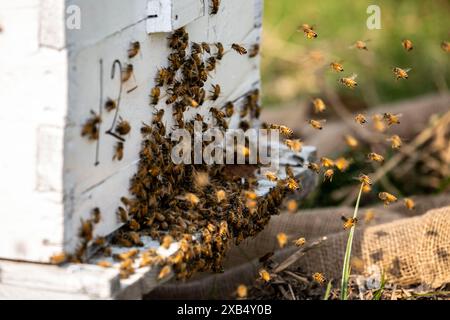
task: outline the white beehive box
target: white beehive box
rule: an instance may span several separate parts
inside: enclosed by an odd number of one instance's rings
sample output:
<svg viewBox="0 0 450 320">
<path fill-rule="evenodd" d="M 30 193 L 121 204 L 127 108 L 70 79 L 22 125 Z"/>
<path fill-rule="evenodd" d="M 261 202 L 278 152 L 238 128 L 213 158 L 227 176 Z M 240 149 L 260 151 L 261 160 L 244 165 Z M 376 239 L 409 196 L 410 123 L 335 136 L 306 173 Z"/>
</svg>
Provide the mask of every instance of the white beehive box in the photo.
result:
<svg viewBox="0 0 450 320">
<path fill-rule="evenodd" d="M 190 41 L 211 43 L 222 42 L 228 52 L 233 42 L 249 46 L 259 42 L 263 0 L 222 0 L 218 15 L 210 15 L 210 0 L 17 0 L 0 2 L 0 24 L 3 30 L 0 34 L 0 102 L 2 109 L 0 116 L 0 144 L 2 148 L 0 160 L 0 222 L 3 228 L 0 234 L 0 258 L 40 262 L 48 262 L 51 255 L 64 251 L 72 252 L 79 241 L 77 233 L 82 219 L 88 218 L 93 207 L 99 207 L 103 213 L 101 223 L 95 227 L 95 235 L 107 235 L 120 227 L 115 212 L 121 197 L 128 194 L 129 181 L 136 169 L 141 140 L 139 129 L 143 121 L 150 122 L 153 108 L 149 106 L 149 96 L 157 69 L 167 65 L 168 48 L 167 37 L 174 29 L 185 26 L 190 35 Z M 213 78 L 213 83 L 220 83 L 223 92 L 217 104 L 222 105 L 227 101 L 236 99 L 259 86 L 259 57 L 252 58 L 227 53 L 218 66 Z M 112 161 L 116 139 L 104 133 L 114 123 L 115 111 L 107 113 L 103 107 L 107 98 L 118 99 L 120 83 L 120 73 L 111 79 L 112 64 L 117 60 L 123 65 L 133 64 L 134 75 L 124 84 L 117 115 L 130 122 L 132 129 L 126 138 L 124 160 Z M 99 143 L 89 141 L 80 135 L 83 124 L 90 116 L 90 109 L 102 115 Z M 140 41 L 141 50 L 136 57 L 129 59 L 126 52 L 133 41 Z M 211 104 L 206 102 L 200 113 L 207 114 Z M 167 127 L 171 124 L 169 119 L 165 119 Z M 210 88 L 210 80 L 205 88 Z"/>
</svg>

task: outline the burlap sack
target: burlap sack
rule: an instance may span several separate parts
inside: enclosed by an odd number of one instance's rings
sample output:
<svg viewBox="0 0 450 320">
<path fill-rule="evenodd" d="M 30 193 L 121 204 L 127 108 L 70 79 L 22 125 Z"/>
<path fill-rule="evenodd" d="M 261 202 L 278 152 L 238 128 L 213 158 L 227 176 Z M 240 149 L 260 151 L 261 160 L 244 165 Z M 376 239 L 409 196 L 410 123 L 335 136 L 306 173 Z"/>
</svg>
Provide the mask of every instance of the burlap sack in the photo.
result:
<svg viewBox="0 0 450 320">
<path fill-rule="evenodd" d="M 415 198 L 418 207 L 413 211 L 405 210 L 400 203 L 387 208 L 376 206 L 374 219 L 368 223 L 363 220 L 364 208 L 360 210 L 362 216 L 357 228 L 353 245 L 352 257 L 359 257 L 363 262 L 363 268 L 352 272 L 364 274 L 375 264 L 385 273 L 387 280 L 399 285 L 422 284 L 435 288 L 450 282 L 450 194 L 434 197 L 423 197 Z M 327 235 L 327 239 L 322 245 L 307 252 L 292 268 L 301 267 L 305 273 L 323 272 L 328 278 L 339 280 L 341 273 L 348 232 L 342 229 L 341 215 L 351 216 L 353 208 L 329 208 L 304 211 L 294 214 L 284 214 L 272 218 L 268 226 L 256 237 L 231 248 L 225 266 L 225 272 L 221 274 L 202 274 L 187 282 L 173 282 L 158 288 L 148 298 L 155 299 L 161 298 L 200 299 L 230 298 L 237 285 L 241 283 L 249 284 L 253 282 L 260 267 L 257 259 L 270 251 L 276 251 L 274 261 L 281 261 L 299 249 L 292 246 L 279 251 L 276 236 L 280 232 L 286 233 L 291 241 L 301 236 L 310 241 Z M 434 206 L 443 208 L 426 211 Z"/>
</svg>

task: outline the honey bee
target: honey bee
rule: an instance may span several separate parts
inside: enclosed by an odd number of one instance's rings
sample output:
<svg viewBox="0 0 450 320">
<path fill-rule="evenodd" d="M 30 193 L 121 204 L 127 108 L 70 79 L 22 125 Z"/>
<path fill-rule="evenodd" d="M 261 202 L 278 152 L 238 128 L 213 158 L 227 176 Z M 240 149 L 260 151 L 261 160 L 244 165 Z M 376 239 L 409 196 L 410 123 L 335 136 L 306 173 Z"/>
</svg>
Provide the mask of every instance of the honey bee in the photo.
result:
<svg viewBox="0 0 450 320">
<path fill-rule="evenodd" d="M 122 69 L 121 80 L 123 82 L 125 82 L 129 80 L 133 74 L 134 68 L 132 64 L 126 64 L 126 65 L 123 71 Z"/>
<path fill-rule="evenodd" d="M 408 198 L 405 198 L 404 201 L 405 207 L 409 210 L 414 210 L 415 208 L 415 203 L 412 199 Z"/>
<path fill-rule="evenodd" d="M 288 238 L 286 234 L 281 232 L 277 234 L 277 238 L 278 244 L 280 248 L 284 248 L 286 245 L 288 241 Z"/>
<path fill-rule="evenodd" d="M 333 169 L 329 169 L 324 172 L 324 181 L 328 181 L 327 180 L 331 183 L 334 175 L 334 171 Z"/>
<path fill-rule="evenodd" d="M 211 0 L 211 14 L 214 15 L 218 13 L 220 6 L 220 0 Z"/>
<path fill-rule="evenodd" d="M 324 123 L 327 121 L 325 120 L 316 120 L 312 119 L 308 121 L 311 126 L 315 129 L 320 130 L 324 129 L 323 128 L 322 122 Z"/>
<path fill-rule="evenodd" d="M 367 44 L 365 43 L 369 40 L 364 41 L 360 40 L 356 41 L 352 46 L 352 47 L 362 50 L 364 50 L 368 51 Z"/>
<path fill-rule="evenodd" d="M 386 121 L 389 127 L 390 126 L 394 124 L 400 124 L 399 118 L 401 117 L 401 114 L 398 114 L 384 113 L 383 117 Z"/>
<path fill-rule="evenodd" d="M 130 44 L 130 48 L 128 50 L 128 58 L 133 58 L 139 53 L 141 46 L 140 48 L 140 43 L 139 41 L 135 41 Z"/>
<path fill-rule="evenodd" d="M 274 129 L 279 130 L 281 134 L 287 138 L 290 138 L 293 134 L 293 130 L 289 128 L 288 127 L 283 125 L 278 125 L 272 124 L 268 127 L 271 129 Z"/>
<path fill-rule="evenodd" d="M 358 147 L 359 142 L 358 141 L 357 139 L 350 135 L 345 135 L 344 138 L 345 142 L 349 147 L 354 148 Z"/>
<path fill-rule="evenodd" d="M 364 184 L 363 183 L 362 189 L 362 191 L 363 193 L 367 193 L 371 192 L 372 188 L 370 185 Z"/>
<path fill-rule="evenodd" d="M 293 241 L 294 244 L 299 247 L 303 246 L 306 242 L 306 239 L 302 237 L 299 238 Z"/>
<path fill-rule="evenodd" d="M 354 118 L 355 122 L 356 122 L 362 125 L 366 123 L 367 122 L 366 117 L 362 114 L 357 114 Z"/>
<path fill-rule="evenodd" d="M 333 167 L 335 164 L 334 160 L 331 159 L 326 157 L 322 157 L 321 156 L 320 161 L 322 165 L 322 166 L 326 168 Z"/>
<path fill-rule="evenodd" d="M 164 115 L 164 109 L 159 110 L 154 116 L 153 123 L 154 124 L 156 124 L 161 123 Z"/>
<path fill-rule="evenodd" d="M 252 58 L 256 57 L 259 54 L 260 50 L 260 45 L 258 44 L 254 44 L 251 48 L 249 53 L 249 57 Z"/>
<path fill-rule="evenodd" d="M 408 72 L 412 69 L 410 68 L 403 69 L 398 67 L 394 67 L 392 70 L 395 76 L 396 76 L 396 80 L 403 79 L 408 79 Z"/>
<path fill-rule="evenodd" d="M 316 163 L 311 162 L 309 163 L 308 164 L 308 169 L 309 169 L 314 172 L 318 174 L 320 171 L 320 165 Z"/>
<path fill-rule="evenodd" d="M 380 192 L 378 195 L 379 199 L 383 201 L 386 206 L 389 205 L 389 204 L 397 201 L 397 198 L 393 195 L 387 192 Z"/>
<path fill-rule="evenodd" d="M 151 101 L 151 105 L 156 105 L 158 104 L 161 92 L 159 87 L 155 87 L 151 89 L 151 95 L 150 93 Z"/>
<path fill-rule="evenodd" d="M 117 125 L 116 124 L 115 132 L 121 135 L 125 135 L 129 133 L 131 129 L 131 127 L 128 121 L 123 120 L 120 116 L 119 119 L 119 121 Z"/>
<path fill-rule="evenodd" d="M 348 218 L 342 215 L 341 220 L 344 222 L 343 225 L 344 230 L 347 230 L 355 226 L 356 226 L 357 222 L 358 222 L 358 218 L 352 218 L 354 217 Z"/>
<path fill-rule="evenodd" d="M 289 213 L 293 213 L 297 212 L 298 208 L 298 204 L 296 200 L 295 200 L 292 199 L 287 202 L 287 211 L 288 209 Z"/>
<path fill-rule="evenodd" d="M 303 24 L 299 27 L 299 31 L 302 31 L 308 39 L 318 38 L 316 37 L 318 36 L 317 33 L 313 30 L 314 28 L 315 27 L 308 25 L 310 24 Z"/>
<path fill-rule="evenodd" d="M 357 83 L 355 79 L 357 78 L 357 74 L 352 74 L 352 75 L 348 77 L 344 77 L 339 80 L 343 85 L 347 87 L 352 89 L 356 87 L 357 85 Z"/>
<path fill-rule="evenodd" d="M 320 113 L 326 110 L 326 106 L 323 100 L 319 98 L 315 98 L 313 101 L 313 104 L 315 113 Z"/>
<path fill-rule="evenodd" d="M 127 222 L 129 218 L 128 215 L 127 211 L 122 207 L 118 207 L 117 211 L 117 215 L 119 219 L 120 222 L 125 223 Z"/>
<path fill-rule="evenodd" d="M 448 53 L 449 51 L 450 53 L 450 42 L 446 41 L 444 41 L 441 43 L 441 47 L 443 51 Z"/>
<path fill-rule="evenodd" d="M 223 190 L 219 190 L 217 191 L 216 192 L 216 198 L 218 203 L 222 203 L 221 202 L 226 200 L 227 196 L 226 198 L 226 192 Z"/>
<path fill-rule="evenodd" d="M 89 140 L 98 140 L 99 136 L 99 126 L 101 122 L 101 117 L 91 110 L 90 112 L 91 112 L 92 117 L 87 120 L 86 122 L 83 126 L 81 134 L 82 137 L 87 136 Z"/>
<path fill-rule="evenodd" d="M 303 142 L 299 139 L 289 140 L 291 139 L 287 139 L 283 142 L 289 147 L 289 149 L 295 152 L 300 152 L 302 148 L 303 144 Z"/>
<path fill-rule="evenodd" d="M 277 181 L 278 179 L 278 178 L 275 173 L 268 171 L 264 173 L 264 174 L 269 181 Z"/>
<path fill-rule="evenodd" d="M 228 117 L 232 117 L 234 113 L 234 104 L 232 102 L 228 102 L 224 107 L 225 111 L 225 115 Z"/>
<path fill-rule="evenodd" d="M 64 253 L 59 253 L 50 257 L 50 263 L 54 265 L 60 265 L 67 261 L 67 255 Z"/>
<path fill-rule="evenodd" d="M 379 114 L 375 114 L 372 118 L 373 122 L 373 127 L 376 131 L 381 132 L 387 131 L 386 130 L 386 126 L 384 122 L 383 121 L 383 116 Z"/>
<path fill-rule="evenodd" d="M 271 277 L 268 271 L 264 269 L 261 269 L 259 272 L 260 277 L 263 281 L 268 282 L 271 280 Z"/>
<path fill-rule="evenodd" d="M 104 246 L 106 244 L 106 240 L 105 237 L 101 237 L 99 236 L 95 238 L 94 243 L 95 245 L 100 246 Z"/>
<path fill-rule="evenodd" d="M 115 146 L 115 149 L 114 154 L 112 159 L 115 160 L 121 161 L 123 159 L 124 151 L 124 143 L 120 141 L 118 141 Z"/>
<path fill-rule="evenodd" d="M 343 65 L 341 63 L 337 62 L 334 62 L 330 63 L 330 65 L 331 69 L 337 72 L 343 72 L 344 70 Z"/>
<path fill-rule="evenodd" d="M 371 178 L 370 177 L 366 175 L 361 173 L 358 178 L 359 181 L 364 185 L 366 185 L 371 186 L 372 184 Z"/>
<path fill-rule="evenodd" d="M 238 53 L 238 54 L 243 55 L 247 54 L 247 50 L 242 46 L 238 44 L 234 43 L 232 45 L 232 49 Z"/>
<path fill-rule="evenodd" d="M 402 146 L 402 142 L 401 138 L 397 135 L 394 135 L 389 138 L 386 140 L 391 142 L 391 147 L 394 149 L 398 149 Z"/>
<path fill-rule="evenodd" d="M 248 290 L 246 286 L 242 284 L 238 286 L 236 290 L 236 294 L 239 299 L 244 299 L 246 298 L 248 294 Z"/>
<path fill-rule="evenodd" d="M 136 231 L 140 229 L 140 225 L 135 219 L 131 219 L 129 223 L 129 228 L 132 230 Z"/>
<path fill-rule="evenodd" d="M 413 50 L 413 45 L 412 41 L 408 39 L 404 39 L 402 42 L 402 45 L 405 50 L 409 52 L 409 51 Z"/>
<path fill-rule="evenodd" d="M 173 239 L 170 235 L 166 235 L 162 240 L 161 245 L 163 248 L 168 249 L 169 249 L 169 248 L 173 241 Z"/>
<path fill-rule="evenodd" d="M 326 282 L 326 278 L 325 277 L 322 273 L 317 272 L 312 275 L 313 280 L 317 282 L 318 284 L 322 285 Z"/>
<path fill-rule="evenodd" d="M 336 168 L 337 168 L 342 172 L 347 170 L 350 165 L 350 161 L 342 157 L 339 158 L 335 160 L 335 164 Z"/>
<path fill-rule="evenodd" d="M 364 220 L 367 223 L 373 220 L 375 216 L 375 213 L 373 209 L 369 209 L 365 211 Z"/>
<path fill-rule="evenodd" d="M 105 109 L 109 112 L 110 112 L 115 109 L 116 109 L 117 105 L 115 101 L 109 98 L 108 98 L 106 102 L 105 103 Z"/>
<path fill-rule="evenodd" d="M 300 185 L 294 178 L 290 177 L 291 178 L 287 178 L 285 182 L 287 188 L 294 191 L 300 189 Z"/>
<path fill-rule="evenodd" d="M 202 41 L 201 46 L 204 52 L 207 52 L 209 55 L 211 52 L 210 45 L 208 43 L 204 42 L 203 43 Z"/>
<path fill-rule="evenodd" d="M 162 68 L 158 70 L 157 75 L 155 78 L 156 87 L 162 87 L 169 77 L 169 70 L 165 68 Z"/>
<path fill-rule="evenodd" d="M 108 268 L 112 267 L 112 266 L 111 262 L 105 261 L 99 261 L 96 265 L 104 268 Z"/>
<path fill-rule="evenodd" d="M 211 95 L 211 98 L 210 98 L 212 101 L 216 101 L 219 97 L 221 92 L 221 88 L 220 85 L 212 85 L 212 89 L 214 90 L 210 91 Z"/>
<path fill-rule="evenodd" d="M 99 208 L 97 207 L 93 209 L 91 213 L 92 217 L 92 221 L 94 224 L 98 224 L 100 222 L 101 218 L 101 213 Z"/>
<path fill-rule="evenodd" d="M 369 158 L 367 159 L 377 162 L 384 162 L 384 157 L 374 152 L 370 152 L 372 153 L 369 153 L 367 157 Z"/>
<path fill-rule="evenodd" d="M 218 60 L 222 60 L 222 59 L 224 55 L 224 49 L 223 44 L 219 42 L 220 43 L 216 43 L 215 45 L 217 49 L 216 59 Z"/>
<path fill-rule="evenodd" d="M 251 191 L 245 191 L 244 194 L 246 198 L 252 200 L 256 200 L 257 198 L 257 194 L 255 192 Z"/>
<path fill-rule="evenodd" d="M 200 201 L 200 199 L 195 194 L 191 193 L 186 193 L 181 199 L 186 201 L 190 203 L 190 204 L 194 206 L 198 204 Z"/>
<path fill-rule="evenodd" d="M 133 265 L 133 260 L 129 259 L 122 262 L 121 261 L 120 268 L 120 276 L 122 279 L 126 279 L 127 278 L 135 272 Z"/>
</svg>

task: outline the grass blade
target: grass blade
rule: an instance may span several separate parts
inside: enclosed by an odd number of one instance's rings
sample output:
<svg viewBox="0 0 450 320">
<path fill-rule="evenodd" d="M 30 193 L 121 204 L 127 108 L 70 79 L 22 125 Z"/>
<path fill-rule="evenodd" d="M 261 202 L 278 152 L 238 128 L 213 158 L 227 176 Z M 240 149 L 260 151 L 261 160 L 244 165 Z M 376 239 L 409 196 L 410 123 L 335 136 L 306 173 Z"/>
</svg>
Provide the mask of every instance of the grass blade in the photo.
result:
<svg viewBox="0 0 450 320">
<path fill-rule="evenodd" d="M 341 286 L 341 300 L 348 300 L 348 287 L 350 272 L 350 262 L 352 246 L 353 239 L 354 235 L 355 225 L 350 228 L 350 230 L 346 248 L 344 259 L 342 275 Z M 360 189 L 357 199 L 353 216 L 354 220 L 357 218 L 360 200 L 362 193 L 364 183 L 362 183 Z"/>
<path fill-rule="evenodd" d="M 328 300 L 330 296 L 332 287 L 332 278 L 328 283 L 325 294 L 324 295 L 323 301 L 324 300 Z"/>
</svg>

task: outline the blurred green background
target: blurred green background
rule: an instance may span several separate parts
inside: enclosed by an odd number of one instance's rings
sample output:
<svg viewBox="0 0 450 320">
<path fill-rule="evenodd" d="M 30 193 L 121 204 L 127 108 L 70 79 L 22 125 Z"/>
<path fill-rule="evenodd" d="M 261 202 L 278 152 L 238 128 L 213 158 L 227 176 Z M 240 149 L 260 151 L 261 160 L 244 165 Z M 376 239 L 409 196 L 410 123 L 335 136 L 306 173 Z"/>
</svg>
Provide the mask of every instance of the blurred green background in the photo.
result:
<svg viewBox="0 0 450 320">
<path fill-rule="evenodd" d="M 392 0 L 388 1 L 344 0 L 321 0 L 311 1 L 289 0 L 265 0 L 265 18 L 262 56 L 263 92 L 265 106 L 272 106 L 320 95 L 324 85 L 334 88 L 350 109 L 368 108 L 379 104 L 438 91 L 448 91 L 449 75 L 449 55 L 441 49 L 441 42 L 449 40 L 450 25 L 449 21 L 450 1 L 442 0 Z M 369 16 L 365 11 L 370 4 L 375 4 L 381 7 L 381 30 L 367 30 L 366 21 Z M 337 83 L 340 76 L 358 73 L 358 90 L 348 90 Z M 297 30 L 302 23 L 314 25 L 319 38 L 310 40 Z M 412 69 L 408 80 L 396 81 L 391 70 L 395 66 Z M 342 61 L 345 71 L 339 74 L 333 73 L 329 68 L 330 61 Z M 348 48 L 357 40 L 368 40 L 368 51 Z M 415 48 L 410 52 L 406 52 L 400 42 L 406 38 L 412 40 Z"/>
</svg>

